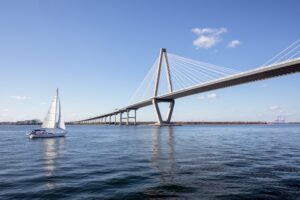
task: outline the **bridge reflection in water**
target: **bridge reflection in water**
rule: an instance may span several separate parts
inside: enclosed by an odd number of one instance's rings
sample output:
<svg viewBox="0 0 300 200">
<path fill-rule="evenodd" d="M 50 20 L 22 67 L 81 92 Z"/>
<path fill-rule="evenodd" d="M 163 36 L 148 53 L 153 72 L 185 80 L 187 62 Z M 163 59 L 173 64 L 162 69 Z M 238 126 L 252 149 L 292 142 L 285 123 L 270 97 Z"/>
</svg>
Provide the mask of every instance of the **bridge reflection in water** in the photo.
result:
<svg viewBox="0 0 300 200">
<path fill-rule="evenodd" d="M 165 185 L 166 184 L 172 184 L 174 181 L 175 174 L 176 168 L 176 161 L 174 155 L 175 148 L 174 147 L 175 145 L 173 133 L 173 127 L 167 127 L 161 128 L 157 127 L 153 127 L 152 140 L 153 141 L 152 148 L 152 158 L 151 158 L 153 166 L 156 169 L 159 174 L 161 184 Z"/>
</svg>

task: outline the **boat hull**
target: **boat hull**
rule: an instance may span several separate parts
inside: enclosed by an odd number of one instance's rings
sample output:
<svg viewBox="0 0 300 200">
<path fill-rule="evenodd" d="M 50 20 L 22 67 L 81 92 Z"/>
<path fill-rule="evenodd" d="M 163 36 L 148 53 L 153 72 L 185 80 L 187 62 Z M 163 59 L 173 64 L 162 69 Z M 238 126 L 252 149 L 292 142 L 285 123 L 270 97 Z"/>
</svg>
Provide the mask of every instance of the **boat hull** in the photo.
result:
<svg viewBox="0 0 300 200">
<path fill-rule="evenodd" d="M 66 131 L 60 130 L 56 131 L 58 130 L 50 131 L 46 130 L 40 131 L 41 130 L 37 131 L 31 131 L 33 132 L 29 133 L 29 137 L 30 139 L 41 138 L 48 138 L 61 137 L 65 137 L 66 133 Z"/>
</svg>

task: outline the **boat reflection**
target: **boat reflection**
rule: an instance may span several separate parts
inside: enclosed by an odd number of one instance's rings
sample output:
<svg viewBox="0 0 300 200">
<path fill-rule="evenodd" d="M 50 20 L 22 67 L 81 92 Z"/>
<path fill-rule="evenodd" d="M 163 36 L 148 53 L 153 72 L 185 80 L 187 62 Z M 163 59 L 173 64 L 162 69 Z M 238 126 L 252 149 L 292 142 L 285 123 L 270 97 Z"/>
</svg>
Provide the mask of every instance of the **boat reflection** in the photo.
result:
<svg viewBox="0 0 300 200">
<path fill-rule="evenodd" d="M 56 168 L 57 166 L 57 158 L 64 153 L 64 137 L 61 138 L 53 138 L 43 139 L 44 159 L 44 166 L 46 170 L 46 175 L 48 178 L 53 176 Z M 54 182 L 47 179 L 47 184 L 48 189 L 52 189 L 55 188 L 55 184 Z"/>
<path fill-rule="evenodd" d="M 164 184 L 168 183 L 169 184 L 173 183 L 175 175 L 176 163 L 174 156 L 174 143 L 173 128 L 171 127 L 153 127 L 152 140 L 153 140 L 152 151 L 152 162 L 154 167 L 158 172 L 160 176 L 160 181 Z"/>
</svg>

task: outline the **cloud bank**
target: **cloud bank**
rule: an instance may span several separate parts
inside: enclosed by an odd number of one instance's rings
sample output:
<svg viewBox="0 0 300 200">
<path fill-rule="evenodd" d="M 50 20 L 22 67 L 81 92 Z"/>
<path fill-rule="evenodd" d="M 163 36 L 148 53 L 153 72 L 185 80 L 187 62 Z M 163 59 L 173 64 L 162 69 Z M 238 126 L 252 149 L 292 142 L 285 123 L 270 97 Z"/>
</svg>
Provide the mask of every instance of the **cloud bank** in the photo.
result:
<svg viewBox="0 0 300 200">
<path fill-rule="evenodd" d="M 11 96 L 12 99 L 23 101 L 21 100 L 29 100 L 33 98 L 26 96 Z"/>
<path fill-rule="evenodd" d="M 221 36 L 222 34 L 227 32 L 227 29 L 225 28 L 219 28 L 215 29 L 211 28 L 194 28 L 193 27 L 192 32 L 197 35 L 197 38 L 193 41 L 193 45 L 196 46 L 197 49 L 202 48 L 210 48 L 214 46 L 221 41 Z"/>
</svg>

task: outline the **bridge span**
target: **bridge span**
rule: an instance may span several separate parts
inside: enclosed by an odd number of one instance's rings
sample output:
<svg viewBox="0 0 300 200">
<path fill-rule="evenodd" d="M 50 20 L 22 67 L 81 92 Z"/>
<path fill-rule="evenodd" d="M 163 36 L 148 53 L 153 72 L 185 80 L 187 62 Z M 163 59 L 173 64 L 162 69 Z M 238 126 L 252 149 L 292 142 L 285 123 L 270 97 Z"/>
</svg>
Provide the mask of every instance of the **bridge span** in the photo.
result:
<svg viewBox="0 0 300 200">
<path fill-rule="evenodd" d="M 173 80 L 171 76 L 170 65 L 168 59 L 168 54 L 166 53 L 166 49 L 161 49 L 156 69 L 154 92 L 153 96 L 147 99 L 129 105 L 114 111 L 97 116 L 78 121 L 75 123 L 100 123 L 117 124 L 122 125 L 125 119 L 125 124 L 136 124 L 136 114 L 137 110 L 144 107 L 153 105 L 157 118 L 157 125 L 167 125 L 171 123 L 171 119 L 176 99 L 200 93 L 247 83 L 276 77 L 300 72 L 300 58 L 289 59 L 285 61 L 254 69 L 222 77 L 207 81 L 174 91 L 173 88 Z M 158 87 L 160 83 L 160 78 L 163 65 L 161 64 L 165 60 L 165 70 L 167 78 L 169 92 L 158 96 Z M 167 115 L 165 119 L 163 118 L 158 104 L 162 102 L 166 102 L 170 103 Z M 129 115 L 134 112 L 133 116 Z M 129 122 L 133 119 L 132 123 Z"/>
</svg>

